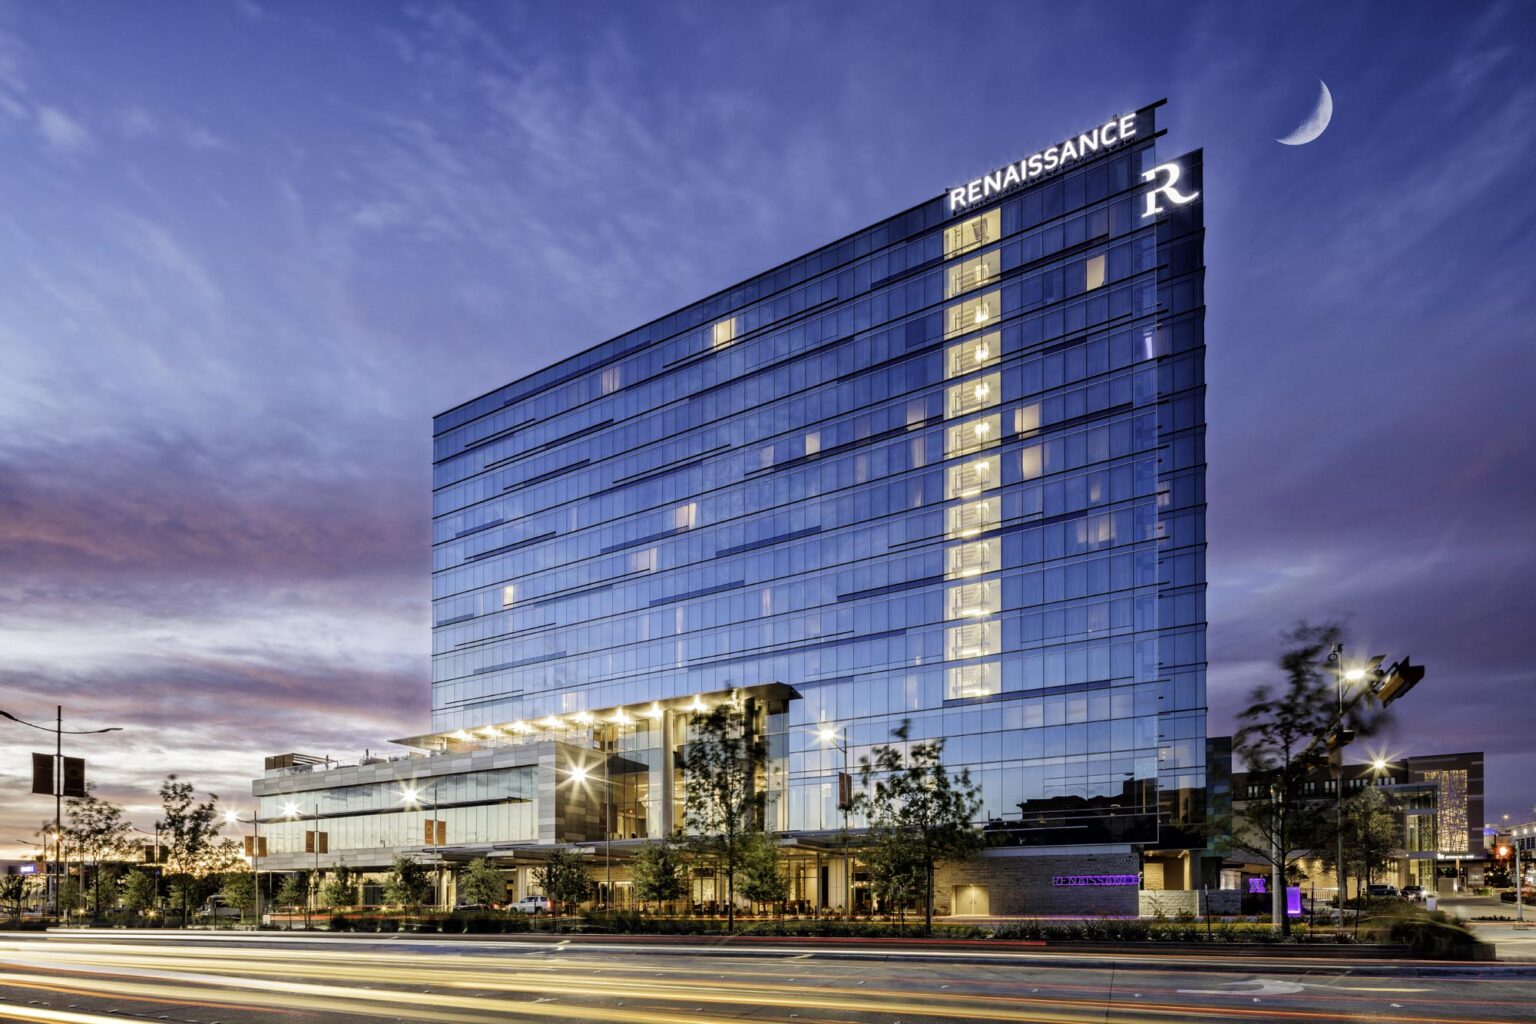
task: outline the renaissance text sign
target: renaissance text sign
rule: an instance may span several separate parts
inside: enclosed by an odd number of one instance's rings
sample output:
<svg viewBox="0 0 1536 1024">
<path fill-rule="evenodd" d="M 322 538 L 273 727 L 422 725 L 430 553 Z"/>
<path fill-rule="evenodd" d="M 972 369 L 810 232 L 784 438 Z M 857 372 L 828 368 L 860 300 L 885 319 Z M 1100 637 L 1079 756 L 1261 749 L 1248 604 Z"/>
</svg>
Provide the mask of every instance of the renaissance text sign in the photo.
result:
<svg viewBox="0 0 1536 1024">
<path fill-rule="evenodd" d="M 1132 886 L 1139 885 L 1141 879 L 1135 874 L 1108 874 L 1106 875 L 1079 875 L 1057 876 L 1053 877 L 1052 884 L 1057 887 L 1111 886 Z"/>
<path fill-rule="evenodd" d="M 1024 158 L 948 192 L 948 210 L 953 214 L 1001 193 L 1023 185 L 1032 180 L 1060 170 L 1098 152 L 1116 147 L 1136 137 L 1136 114 L 1130 113 L 1110 120 L 1087 132 Z"/>
</svg>

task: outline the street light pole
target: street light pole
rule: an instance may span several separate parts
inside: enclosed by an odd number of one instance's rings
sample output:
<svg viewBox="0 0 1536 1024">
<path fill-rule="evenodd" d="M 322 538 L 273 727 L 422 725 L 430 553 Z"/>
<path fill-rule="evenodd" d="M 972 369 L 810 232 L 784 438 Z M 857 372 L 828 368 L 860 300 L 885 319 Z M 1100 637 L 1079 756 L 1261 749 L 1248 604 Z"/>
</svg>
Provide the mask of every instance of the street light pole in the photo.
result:
<svg viewBox="0 0 1536 1024">
<path fill-rule="evenodd" d="M 839 776 L 838 791 L 838 798 L 842 816 L 842 833 L 840 840 L 843 848 L 844 886 L 845 891 L 844 912 L 847 918 L 851 920 L 852 916 L 851 883 L 851 865 L 848 847 L 848 803 L 843 794 L 844 784 L 843 779 L 848 777 L 848 756 L 846 727 L 839 729 L 824 727 L 819 731 L 819 736 L 823 742 L 832 744 L 841 754 L 842 771 Z"/>
<path fill-rule="evenodd" d="M 261 852 L 261 841 L 259 827 L 259 803 L 249 822 L 253 827 L 251 850 L 252 868 L 254 880 L 254 908 L 256 928 L 260 930 L 262 921 L 261 914 L 262 905 L 261 882 L 259 863 Z M 225 813 L 226 822 L 231 824 L 248 823 L 238 817 L 238 813 L 232 810 Z"/>
<path fill-rule="evenodd" d="M 1344 860 L 1343 805 L 1344 773 L 1343 749 L 1341 744 L 1336 753 L 1338 764 L 1336 779 L 1335 807 L 1336 815 L 1336 873 L 1339 889 L 1340 929 L 1344 924 L 1344 911 L 1347 894 L 1347 878 Z M 1345 670 L 1343 664 L 1343 645 L 1335 642 L 1331 652 L 1335 663 L 1337 708 L 1337 730 L 1342 731 L 1344 711 L 1343 700 L 1343 687 Z"/>
<path fill-rule="evenodd" d="M 47 880 L 53 892 L 55 915 L 60 916 L 59 896 L 62 884 L 62 845 L 63 841 L 62 822 L 63 770 L 62 737 L 66 732 L 62 727 L 62 705 L 56 705 L 56 721 L 52 728 L 29 722 L 0 709 L 0 717 L 42 731 L 54 733 L 56 740 L 53 764 L 53 787 L 56 804 L 54 829 L 55 845 L 55 854 L 52 872 Z M 106 728 L 66 731 L 72 735 L 83 735 L 121 731 L 121 727 L 106 727 Z"/>
</svg>

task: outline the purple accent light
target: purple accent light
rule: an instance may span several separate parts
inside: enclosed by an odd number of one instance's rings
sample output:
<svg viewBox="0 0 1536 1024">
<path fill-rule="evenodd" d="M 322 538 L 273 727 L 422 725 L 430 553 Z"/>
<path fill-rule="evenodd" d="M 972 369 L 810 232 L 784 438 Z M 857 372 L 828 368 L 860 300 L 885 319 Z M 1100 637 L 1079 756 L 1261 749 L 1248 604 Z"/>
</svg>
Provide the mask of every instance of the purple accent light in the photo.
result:
<svg viewBox="0 0 1536 1024">
<path fill-rule="evenodd" d="M 1253 877 L 1248 880 L 1248 892 L 1252 895 L 1260 895 L 1268 893 L 1266 879 L 1262 877 Z"/>
<path fill-rule="evenodd" d="M 1297 886 L 1288 886 L 1286 890 L 1286 912 L 1288 916 L 1297 917 L 1303 915 L 1301 887 Z"/>
<path fill-rule="evenodd" d="M 1132 886 L 1139 885 L 1140 879 L 1139 875 L 1131 874 L 1114 874 L 1110 875 L 1083 875 L 1055 876 L 1052 880 L 1053 886 L 1060 887 L 1104 886 Z"/>
</svg>

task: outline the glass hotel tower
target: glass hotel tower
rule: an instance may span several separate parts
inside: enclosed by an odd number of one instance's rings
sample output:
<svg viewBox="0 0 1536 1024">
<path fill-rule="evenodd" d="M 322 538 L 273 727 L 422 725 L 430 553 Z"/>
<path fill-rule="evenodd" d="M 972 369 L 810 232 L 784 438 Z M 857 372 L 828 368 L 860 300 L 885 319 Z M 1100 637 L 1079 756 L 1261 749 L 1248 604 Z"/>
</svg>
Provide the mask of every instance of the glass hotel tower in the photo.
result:
<svg viewBox="0 0 1536 1024">
<path fill-rule="evenodd" d="M 420 820 L 446 820 L 447 843 L 507 851 L 565 842 L 635 842 L 682 825 L 680 754 L 691 711 L 725 699 L 743 700 L 768 746 L 766 826 L 811 858 L 840 826 L 839 774 L 908 719 L 914 739 L 943 738 L 946 763 L 978 782 L 992 860 L 1025 873 L 1027 894 L 993 912 L 1044 908 L 1073 865 L 1158 874 L 1156 888 L 1198 888 L 1206 723 L 1202 201 L 1145 214 L 1158 134 L 1154 106 L 1136 112 L 1134 136 L 953 214 L 944 195 L 443 413 L 434 420 L 432 732 L 405 740 L 416 756 L 373 765 L 373 783 L 283 764 L 257 784 L 277 847 L 300 849 L 300 818 L 346 788 L 332 836 L 377 829 L 360 847 L 420 846 Z M 433 777 L 441 805 L 394 830 L 403 775 Z M 808 899 L 843 902 L 826 865 L 796 883 Z M 562 777 L 590 771 L 604 792 L 581 803 Z M 1185 194 L 1202 189 L 1199 151 L 1178 159 Z"/>
</svg>

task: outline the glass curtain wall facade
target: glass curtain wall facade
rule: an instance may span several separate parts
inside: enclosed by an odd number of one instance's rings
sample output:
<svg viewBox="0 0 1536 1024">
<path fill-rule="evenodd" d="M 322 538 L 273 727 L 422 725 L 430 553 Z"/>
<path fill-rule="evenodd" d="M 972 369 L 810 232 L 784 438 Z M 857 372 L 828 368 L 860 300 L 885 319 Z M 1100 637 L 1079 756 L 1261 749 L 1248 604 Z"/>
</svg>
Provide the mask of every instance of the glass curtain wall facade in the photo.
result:
<svg viewBox="0 0 1536 1024">
<path fill-rule="evenodd" d="M 1123 839 L 1154 844 L 1201 814 L 1205 777 L 1203 294 L 1201 203 L 1147 217 L 1147 173 L 1158 164 L 1153 106 L 1135 114 L 1135 137 L 1042 179 L 951 215 L 942 196 L 442 414 L 435 419 L 432 728 L 440 734 L 511 722 L 586 730 L 593 743 L 657 773 L 666 719 L 639 715 L 593 723 L 588 712 L 777 685 L 760 710 L 774 750 L 772 830 L 835 830 L 842 752 L 818 740 L 818 729 L 839 730 L 851 765 L 908 719 L 915 739 L 944 738 L 947 763 L 980 783 L 984 819 L 1019 845 Z M 637 773 L 627 781 L 615 838 L 662 834 L 680 819 Z M 1184 157 L 1182 188 L 1199 188 L 1199 154 Z M 1122 819 L 1106 832 L 1108 807 Z"/>
</svg>

